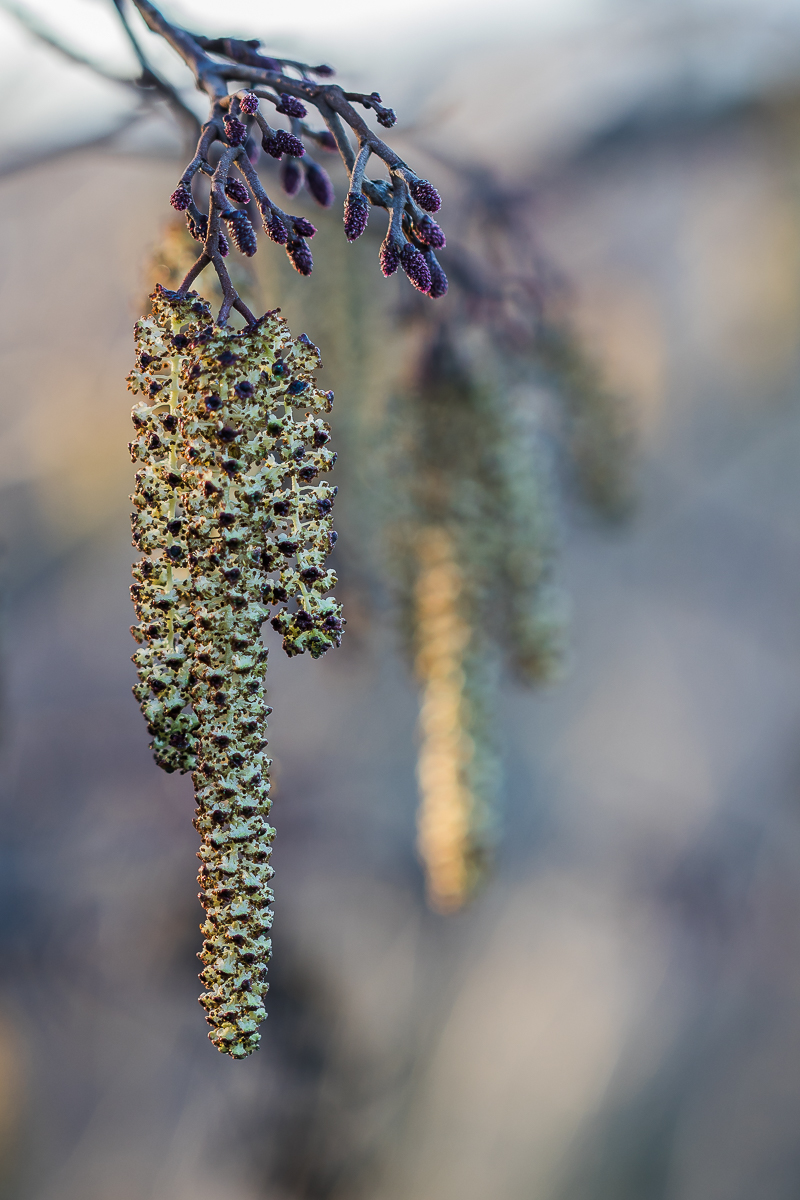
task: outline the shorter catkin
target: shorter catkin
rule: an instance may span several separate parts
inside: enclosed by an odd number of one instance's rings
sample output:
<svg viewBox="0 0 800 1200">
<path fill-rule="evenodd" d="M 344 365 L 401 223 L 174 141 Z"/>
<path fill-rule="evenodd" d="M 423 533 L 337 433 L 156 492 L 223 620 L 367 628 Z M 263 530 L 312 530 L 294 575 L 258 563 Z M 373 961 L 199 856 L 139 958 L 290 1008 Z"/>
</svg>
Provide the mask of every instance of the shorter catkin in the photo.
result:
<svg viewBox="0 0 800 1200">
<path fill-rule="evenodd" d="M 151 746 L 157 763 L 168 771 L 190 771 L 195 765 L 197 719 L 189 706 L 188 690 L 192 664 L 194 622 L 189 601 L 188 561 L 185 534 L 185 508 L 187 493 L 186 463 L 182 456 L 178 406 L 180 380 L 190 336 L 211 318 L 207 304 L 195 298 L 175 301 L 161 288 L 154 294 L 152 315 L 136 323 L 137 368 L 129 375 L 130 388 L 146 397 L 132 411 L 135 436 L 130 445 L 133 461 L 142 464 L 136 474 L 132 520 L 133 542 L 142 556 L 133 568 L 134 581 L 131 591 L 138 623 L 131 629 L 141 648 L 132 656 L 140 680 L 133 689 L 153 738 Z"/>
</svg>

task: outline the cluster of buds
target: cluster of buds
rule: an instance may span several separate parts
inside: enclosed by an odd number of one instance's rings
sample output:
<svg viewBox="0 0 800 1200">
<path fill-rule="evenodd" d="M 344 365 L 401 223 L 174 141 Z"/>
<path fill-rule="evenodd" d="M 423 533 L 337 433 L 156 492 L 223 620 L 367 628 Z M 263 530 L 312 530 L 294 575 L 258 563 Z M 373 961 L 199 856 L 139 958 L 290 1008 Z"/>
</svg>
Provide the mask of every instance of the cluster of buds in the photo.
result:
<svg viewBox="0 0 800 1200">
<path fill-rule="evenodd" d="M 270 810 L 264 681 L 267 654 L 259 634 L 270 613 L 290 656 L 308 651 L 315 658 L 342 641 L 341 607 L 328 593 L 337 580 L 325 563 L 337 537 L 331 526 L 335 489 L 318 477 L 334 466 L 329 427 L 320 414 L 329 413 L 334 396 L 314 386 L 320 353 L 305 336 L 293 341 L 285 323 L 273 312 L 239 333 L 212 324 L 208 306 L 193 293 L 185 297 L 156 288 L 152 316 L 137 324 L 138 365 L 129 378 L 131 389 L 145 396 L 134 410 L 133 458 L 142 462 L 135 488 L 134 542 L 143 553 L 134 570 L 140 683 L 135 689 L 149 723 L 157 762 L 168 770 L 192 771 L 197 803 L 195 825 L 201 836 L 200 898 L 206 912 L 202 959 L 203 1003 L 215 1046 L 234 1057 L 244 1057 L 257 1047 L 264 1006 L 271 920 L 270 857 L 274 832 L 267 820 Z"/>
<path fill-rule="evenodd" d="M 212 262 L 221 281 L 224 298 L 218 321 L 224 326 L 231 308 L 236 306 L 251 324 L 254 319 L 236 294 L 223 262 L 229 247 L 220 225 L 224 221 L 236 248 L 249 258 L 257 251 L 257 237 L 245 207 L 259 211 L 267 237 L 284 246 L 292 264 L 302 275 L 310 275 L 314 261 L 304 236 L 297 231 L 297 218 L 285 213 L 267 193 L 255 167 L 259 142 L 265 154 L 280 161 L 279 181 L 286 196 L 295 197 L 303 186 L 322 208 L 333 204 L 334 190 L 326 170 L 307 153 L 307 140 L 326 150 L 340 153 L 350 178 L 344 208 L 344 232 L 351 243 L 365 232 L 372 207 L 381 207 L 389 213 L 389 227 L 378 258 L 386 277 L 401 268 L 416 289 L 434 299 L 445 295 L 449 284 L 435 253 L 446 245 L 444 232 L 430 216 L 441 208 L 441 196 L 429 181 L 421 178 L 367 126 L 353 108 L 353 101 L 372 111 L 383 128 L 391 128 L 397 119 L 393 111 L 383 105 L 377 91 L 365 96 L 311 80 L 311 74 L 330 76 L 331 68 L 311 68 L 267 58 L 244 42 L 196 39 L 195 67 L 205 58 L 204 51 L 213 44 L 215 53 L 228 56 L 247 67 L 238 76 L 252 79 L 251 88 L 215 96 L 210 117 L 203 127 L 194 158 L 190 161 L 170 199 L 173 206 L 185 214 L 192 234 L 205 248 L 179 290 L 184 295 L 201 270 Z M 212 178 L 208 208 L 199 207 L 193 184 L 198 174 Z M 287 118 L 290 129 L 272 128 L 261 109 L 264 99 L 273 105 L 275 112 Z M 389 180 L 367 178 L 364 172 L 373 155 L 388 168 Z M 306 124 L 310 104 L 316 107 L 328 128 L 318 130 Z M 216 142 L 221 149 L 218 167 L 212 170 L 210 150 Z M 163 33 L 169 25 L 158 13 L 150 26 Z M 286 73 L 286 68 L 301 71 L 301 79 Z M 214 62 L 210 59 L 203 68 L 214 72 Z M 224 78 L 236 77 L 226 65 Z M 241 175 L 229 174 L 234 167 Z"/>
</svg>

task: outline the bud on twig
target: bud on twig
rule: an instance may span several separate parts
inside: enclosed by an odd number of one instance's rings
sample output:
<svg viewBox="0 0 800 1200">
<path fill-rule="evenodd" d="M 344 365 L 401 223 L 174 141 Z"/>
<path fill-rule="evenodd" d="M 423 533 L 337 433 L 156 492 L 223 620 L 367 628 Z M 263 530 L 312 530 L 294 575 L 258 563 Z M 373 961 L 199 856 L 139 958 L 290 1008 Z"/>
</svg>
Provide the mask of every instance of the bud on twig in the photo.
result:
<svg viewBox="0 0 800 1200">
<path fill-rule="evenodd" d="M 431 287 L 431 275 L 427 264 L 421 252 L 409 242 L 407 241 L 400 254 L 400 264 L 412 284 L 420 291 L 427 294 Z"/>
<path fill-rule="evenodd" d="M 431 278 L 431 284 L 429 294 L 431 298 L 439 298 L 445 295 L 448 290 L 448 280 L 446 275 L 432 252 L 428 252 L 425 256 Z"/>
<path fill-rule="evenodd" d="M 303 177 L 301 171 L 294 158 L 289 157 L 282 160 L 280 171 L 280 177 L 281 185 L 286 194 L 290 196 L 296 195 L 302 184 Z"/>
<path fill-rule="evenodd" d="M 307 276 L 312 273 L 313 265 L 313 260 L 310 249 L 303 238 L 289 237 L 286 246 L 287 254 L 296 270 L 303 276 Z"/>
<path fill-rule="evenodd" d="M 312 223 L 302 216 L 293 217 L 293 226 L 295 231 L 299 236 L 308 238 L 314 236 L 317 231 L 316 227 Z"/>
<path fill-rule="evenodd" d="M 281 93 L 280 98 L 281 103 L 276 106 L 276 111 L 282 114 L 297 118 L 301 118 L 307 116 L 307 109 L 300 101 L 286 93 Z"/>
<path fill-rule="evenodd" d="M 230 210 L 223 215 L 227 224 L 232 240 L 242 254 L 248 257 L 253 256 L 257 250 L 257 241 L 255 231 L 246 213 L 240 210 Z"/>
<path fill-rule="evenodd" d="M 415 226 L 415 232 L 419 240 L 431 247 L 437 249 L 443 248 L 446 244 L 445 234 L 439 225 L 429 217 L 425 216 Z"/>
<path fill-rule="evenodd" d="M 284 223 L 276 213 L 272 209 L 268 209 L 262 212 L 262 222 L 265 231 L 272 241 L 281 245 L 285 245 L 288 238 L 288 232 Z"/>
<path fill-rule="evenodd" d="M 412 196 L 425 211 L 433 213 L 438 212 L 441 206 L 441 197 L 436 189 L 427 180 L 417 179 L 410 183 L 409 189 Z"/>
<path fill-rule="evenodd" d="M 243 182 L 235 177 L 228 175 L 225 187 L 225 193 L 231 199 L 242 204 L 247 204 L 250 199 L 250 194 Z"/>
<path fill-rule="evenodd" d="M 330 207 L 335 197 L 332 183 L 326 171 L 313 161 L 307 160 L 303 165 L 305 176 L 306 187 L 316 202 L 323 207 Z"/>
<path fill-rule="evenodd" d="M 262 149 L 272 157 L 277 159 L 281 157 L 283 152 L 274 135 L 269 137 L 264 136 L 261 143 Z"/>
<path fill-rule="evenodd" d="M 344 213 L 344 229 L 348 241 L 353 242 L 363 234 L 368 222 L 370 205 L 365 196 L 350 191 L 346 197 Z"/>
<path fill-rule="evenodd" d="M 173 208 L 179 211 L 186 211 L 192 202 L 192 194 L 190 189 L 184 182 L 180 182 L 175 190 L 170 197 L 170 202 Z"/>
<path fill-rule="evenodd" d="M 249 92 L 240 97 L 240 104 L 242 111 L 249 115 L 253 115 L 257 112 L 259 105 L 259 101 L 257 96 L 251 92 Z"/>
<path fill-rule="evenodd" d="M 230 145 L 235 146 L 243 145 L 247 137 L 247 130 L 245 125 L 234 116 L 226 115 L 223 120 L 226 136 Z"/>
<path fill-rule="evenodd" d="M 380 264 L 382 272 L 385 277 L 389 277 L 396 272 L 400 263 L 401 251 L 401 247 L 387 234 L 380 248 Z"/>
<path fill-rule="evenodd" d="M 274 130 L 272 139 L 279 153 L 284 153 L 296 158 L 302 158 L 305 154 L 305 148 L 301 140 L 293 134 L 282 129 Z"/>
</svg>

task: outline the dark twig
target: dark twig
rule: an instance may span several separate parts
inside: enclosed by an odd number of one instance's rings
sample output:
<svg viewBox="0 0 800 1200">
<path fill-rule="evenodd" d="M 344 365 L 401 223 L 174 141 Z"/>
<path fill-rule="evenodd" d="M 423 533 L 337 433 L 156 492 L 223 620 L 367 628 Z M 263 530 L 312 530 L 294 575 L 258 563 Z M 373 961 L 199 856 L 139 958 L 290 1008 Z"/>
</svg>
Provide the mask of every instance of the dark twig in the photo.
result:
<svg viewBox="0 0 800 1200">
<path fill-rule="evenodd" d="M 196 115 L 185 103 L 175 88 L 163 76 L 159 74 L 148 60 L 132 30 L 125 11 L 125 0 L 113 0 L 125 32 L 140 65 L 142 73 L 136 85 L 143 88 L 152 87 L 164 97 L 188 125 L 194 138 L 198 136 L 200 129 L 200 123 Z"/>
</svg>

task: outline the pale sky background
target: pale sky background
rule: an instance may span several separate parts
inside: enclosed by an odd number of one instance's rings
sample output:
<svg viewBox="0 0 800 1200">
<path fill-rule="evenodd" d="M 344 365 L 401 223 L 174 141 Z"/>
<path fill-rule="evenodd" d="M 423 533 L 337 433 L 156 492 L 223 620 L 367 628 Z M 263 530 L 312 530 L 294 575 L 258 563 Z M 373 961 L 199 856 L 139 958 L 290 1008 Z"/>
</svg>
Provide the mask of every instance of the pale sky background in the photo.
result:
<svg viewBox="0 0 800 1200">
<path fill-rule="evenodd" d="M 576 141 L 640 105 L 682 95 L 700 103 L 731 100 L 770 81 L 800 75 L 800 0 L 491 0 L 404 0 L 402 5 L 377 4 L 370 0 L 312 0 L 284 7 L 262 0 L 171 0 L 162 7 L 176 21 L 203 31 L 263 37 L 266 48 L 337 65 L 341 82 L 353 87 L 380 91 L 405 125 L 446 127 L 448 142 L 479 158 L 492 152 L 528 167 L 532 160 Z M 134 60 L 108 0 L 0 0 L 0 96 L 7 118 L 0 133 L 0 156 L 6 163 L 22 158 L 29 147 L 71 143 L 87 131 L 100 134 L 112 127 L 134 103 L 128 91 L 95 78 L 36 43 L 3 8 L 23 8 L 69 44 L 121 74 L 133 70 Z M 153 60 L 178 84 L 186 84 L 186 98 L 203 115 L 205 105 L 169 48 L 143 30 Z"/>
</svg>

